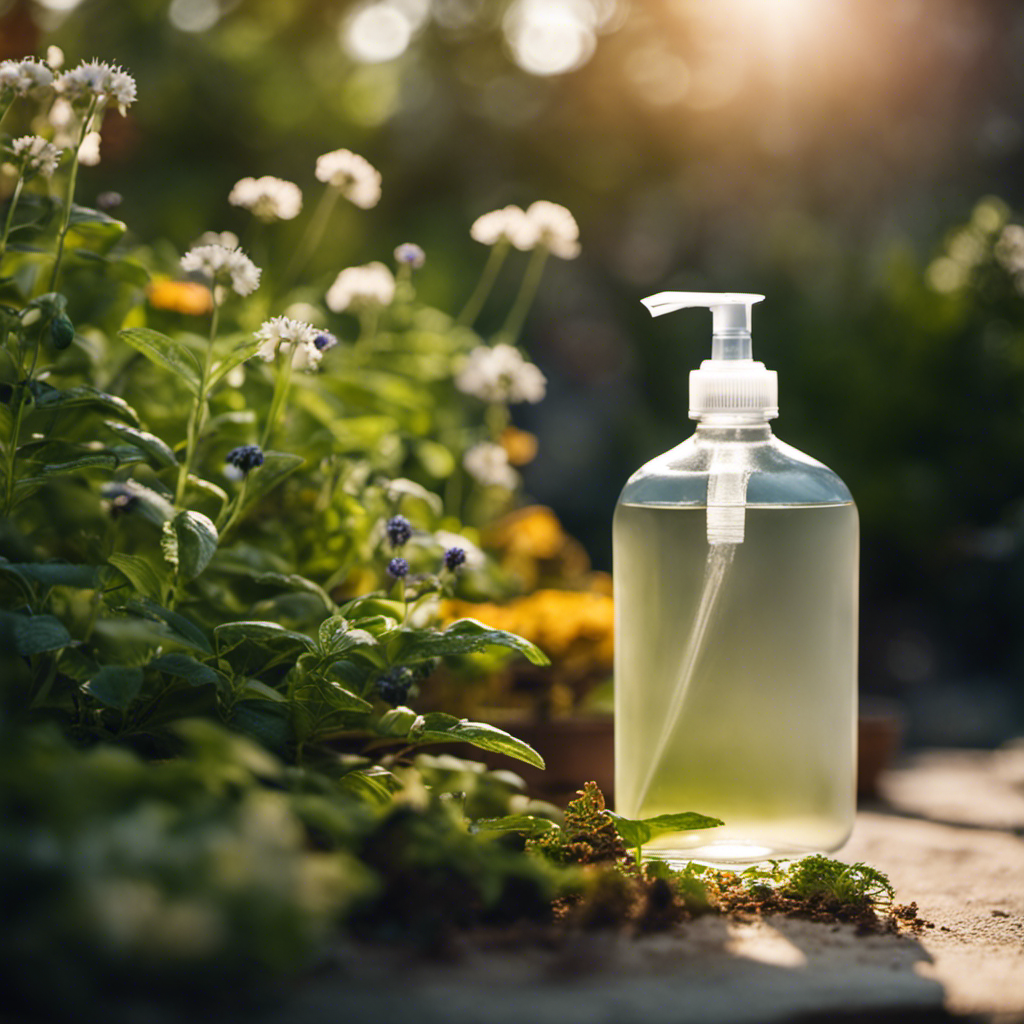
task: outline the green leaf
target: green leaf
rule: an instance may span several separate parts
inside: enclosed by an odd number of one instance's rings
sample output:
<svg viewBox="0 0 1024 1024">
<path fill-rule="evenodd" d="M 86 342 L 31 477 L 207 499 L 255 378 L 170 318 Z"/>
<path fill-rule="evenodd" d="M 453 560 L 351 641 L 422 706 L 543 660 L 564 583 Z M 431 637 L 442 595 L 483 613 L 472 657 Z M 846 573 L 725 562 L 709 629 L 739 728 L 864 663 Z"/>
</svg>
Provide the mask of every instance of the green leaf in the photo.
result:
<svg viewBox="0 0 1024 1024">
<path fill-rule="evenodd" d="M 471 827 L 473 831 L 482 834 L 499 834 L 518 833 L 530 838 L 535 837 L 558 830 L 558 825 L 547 819 L 536 817 L 532 815 L 519 814 L 506 816 L 497 818 L 479 819 L 473 822 Z"/>
<path fill-rule="evenodd" d="M 270 451 L 264 453 L 264 464 L 249 473 L 246 489 L 243 509 L 247 509 L 259 501 L 299 468 L 305 461 L 301 456 L 289 453 Z"/>
<path fill-rule="evenodd" d="M 212 369 L 209 380 L 210 389 L 233 369 L 253 356 L 263 343 L 260 339 L 254 338 L 238 346 Z"/>
<path fill-rule="evenodd" d="M 263 699 L 238 701 L 234 706 L 228 720 L 231 727 L 256 739 L 269 750 L 282 751 L 291 742 L 293 734 L 289 718 L 289 709 L 286 705 Z"/>
<path fill-rule="evenodd" d="M 210 684 L 215 685 L 220 681 L 220 675 L 212 668 L 183 653 L 167 653 L 151 661 L 148 667 L 185 680 L 192 686 L 198 686 Z"/>
<path fill-rule="evenodd" d="M 100 451 L 92 451 L 65 462 L 43 464 L 42 473 L 47 476 L 68 474 L 87 469 L 98 469 L 113 470 L 123 463 L 116 453 L 108 449 Z"/>
<path fill-rule="evenodd" d="M 227 651 L 245 641 L 250 641 L 255 643 L 302 647 L 306 650 L 315 650 L 315 642 L 304 634 L 288 630 L 276 623 L 261 621 L 240 621 L 220 625 L 214 628 L 215 642 L 221 652 Z"/>
<path fill-rule="evenodd" d="M 416 446 L 416 452 L 420 462 L 428 474 L 435 479 L 446 479 L 455 471 L 456 465 L 454 457 L 448 448 L 440 443 L 432 440 L 422 440 Z"/>
<path fill-rule="evenodd" d="M 121 398 L 108 394 L 90 386 L 83 385 L 64 390 L 59 390 L 48 386 L 45 390 L 37 386 L 32 389 L 35 394 L 36 408 L 42 410 L 59 410 L 75 408 L 83 408 L 94 409 L 109 417 L 111 416 L 136 426 L 140 423 L 138 415 L 131 406 Z"/>
<path fill-rule="evenodd" d="M 456 621 L 442 632 L 422 630 L 404 630 L 389 653 L 392 661 L 404 663 L 420 662 L 436 657 L 462 655 L 483 650 L 493 646 L 505 647 L 523 654 L 533 665 L 550 665 L 549 659 L 536 645 L 518 635 L 502 630 L 495 629 L 469 618 Z"/>
<path fill-rule="evenodd" d="M 338 788 L 364 801 L 379 807 L 384 807 L 390 804 L 393 796 L 402 786 L 394 775 L 383 767 L 375 765 L 349 771 L 338 782 Z"/>
<path fill-rule="evenodd" d="M 330 680 L 313 680 L 297 687 L 293 694 L 293 701 L 307 703 L 321 703 L 332 711 L 348 712 L 352 711 L 369 713 L 372 709 L 372 705 L 340 684 Z"/>
<path fill-rule="evenodd" d="M 177 459 L 173 451 L 162 439 L 151 433 L 113 421 L 107 420 L 105 425 L 122 439 L 143 451 L 159 467 L 169 467 L 178 465 Z"/>
<path fill-rule="evenodd" d="M 335 615 L 324 620 L 320 625 L 318 631 L 318 648 L 325 657 L 335 657 L 357 646 L 377 646 L 377 640 L 371 633 L 362 629 L 353 629 L 348 621 L 343 616 Z"/>
<path fill-rule="evenodd" d="M 156 601 L 162 600 L 165 581 L 161 578 L 161 574 L 144 556 L 122 553 L 113 553 L 107 561 L 128 579 L 140 594 Z"/>
<path fill-rule="evenodd" d="M 243 686 L 243 690 L 248 694 L 252 694 L 254 699 L 264 699 L 279 703 L 287 702 L 287 697 L 278 691 L 257 679 L 248 679 Z"/>
<path fill-rule="evenodd" d="M 409 742 L 419 744 L 459 741 L 468 743 L 479 748 L 521 760 L 539 769 L 545 769 L 545 763 L 537 751 L 527 744 L 499 728 L 483 723 L 470 721 L 440 712 L 433 712 L 419 717 L 412 725 L 408 732 Z"/>
<path fill-rule="evenodd" d="M 132 515 L 139 515 L 154 525 L 161 527 L 176 515 L 174 507 L 168 499 L 161 494 L 133 480 L 129 479 L 119 484 L 105 485 L 101 492 L 109 498 L 108 487 L 112 493 L 117 493 L 123 488 L 127 489 L 134 500 L 131 510 Z"/>
<path fill-rule="evenodd" d="M 216 500 L 222 505 L 226 505 L 229 499 L 227 494 L 224 489 L 213 483 L 197 476 L 193 474 L 189 474 L 187 479 L 190 486 Z"/>
<path fill-rule="evenodd" d="M 15 574 L 25 580 L 49 586 L 67 586 L 83 589 L 96 589 L 103 566 L 84 565 L 60 562 L 12 563 L 0 557 L 0 570 Z"/>
<path fill-rule="evenodd" d="M 124 610 L 133 614 L 166 624 L 183 642 L 208 654 L 213 654 L 213 649 L 208 638 L 200 628 L 180 614 L 163 607 L 155 601 L 145 598 L 134 598 L 126 604 Z"/>
<path fill-rule="evenodd" d="M 12 632 L 16 653 L 24 657 L 60 649 L 72 643 L 71 637 L 65 626 L 54 616 L 46 615 L 26 616 L 4 612 L 0 612 L 0 619 Z"/>
<path fill-rule="evenodd" d="M 200 364 L 189 348 L 180 342 L 152 329 L 139 327 L 126 329 L 119 332 L 119 336 L 131 346 L 155 363 L 162 366 L 181 379 L 193 394 L 198 396 L 200 390 L 201 370 Z"/>
<path fill-rule="evenodd" d="M 84 685 L 83 689 L 103 704 L 124 711 L 140 693 L 143 681 L 143 670 L 138 667 L 114 666 L 103 666 L 91 680 Z"/>
<path fill-rule="evenodd" d="M 182 510 L 170 522 L 165 524 L 162 545 L 165 557 L 171 564 L 175 565 L 181 578 L 187 581 L 193 580 L 200 575 L 209 563 L 216 551 L 219 538 L 216 526 L 207 516 L 195 511 Z"/>
<path fill-rule="evenodd" d="M 655 837 L 662 834 L 717 827 L 725 824 L 722 820 L 692 812 L 683 812 L 672 814 L 664 814 L 645 819 L 630 819 L 610 811 L 604 812 L 613 819 L 616 829 L 626 845 L 637 850 Z"/>
<path fill-rule="evenodd" d="M 316 583 L 298 574 L 286 574 L 274 572 L 265 572 L 253 573 L 247 570 L 245 574 L 256 583 L 275 586 L 281 589 L 301 590 L 314 595 L 321 600 L 328 611 L 333 610 L 335 606 L 328 594 Z"/>
</svg>

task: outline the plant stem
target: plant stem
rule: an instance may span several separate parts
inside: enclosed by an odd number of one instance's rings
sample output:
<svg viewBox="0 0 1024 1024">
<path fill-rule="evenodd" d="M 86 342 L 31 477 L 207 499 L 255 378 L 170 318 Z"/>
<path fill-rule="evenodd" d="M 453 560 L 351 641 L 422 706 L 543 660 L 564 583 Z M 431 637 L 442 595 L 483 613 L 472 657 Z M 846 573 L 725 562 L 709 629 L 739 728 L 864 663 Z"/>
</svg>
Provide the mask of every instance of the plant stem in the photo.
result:
<svg viewBox="0 0 1024 1024">
<path fill-rule="evenodd" d="M 282 354 L 284 362 L 277 374 L 271 405 L 260 443 L 260 447 L 267 450 L 289 389 L 292 372 L 293 346 L 289 346 L 288 350 Z M 281 355 L 279 347 L 279 360 Z"/>
<path fill-rule="evenodd" d="M 548 255 L 548 248 L 541 244 L 535 248 L 523 277 L 519 292 L 499 334 L 500 338 L 511 343 L 515 343 L 537 292 Z"/>
<path fill-rule="evenodd" d="M 225 537 L 236 521 L 242 509 L 248 480 L 248 475 L 242 479 L 240 488 L 234 499 L 222 509 L 221 514 L 218 518 L 217 526 L 221 541 Z M 222 528 L 220 524 L 221 519 L 227 519 Z"/>
<path fill-rule="evenodd" d="M 0 125 L 2 123 L 11 107 L 12 107 L 14 102 L 13 96 L 10 101 L 0 109 Z"/>
<path fill-rule="evenodd" d="M 65 238 L 69 227 L 74 195 L 76 187 L 79 164 L 79 152 L 95 113 L 97 102 L 95 97 L 91 102 L 87 112 L 82 121 L 77 141 L 73 150 L 67 197 L 62 216 L 54 265 L 48 291 L 53 292 L 56 288 L 63 254 Z"/>
<path fill-rule="evenodd" d="M 0 240 L 0 264 L 5 255 L 14 212 L 21 194 L 24 183 L 24 174 L 19 176 L 12 195 Z"/>
<path fill-rule="evenodd" d="M 471 327 L 478 316 L 492 289 L 496 279 L 508 253 L 510 246 L 509 240 L 503 238 L 492 247 L 489 256 L 477 285 L 466 305 L 455 322 L 459 325 Z"/>
<path fill-rule="evenodd" d="M 205 356 L 199 388 L 190 417 L 187 430 L 187 441 L 185 459 L 180 468 L 174 504 L 181 506 L 184 496 L 188 477 L 191 473 L 199 436 L 205 422 L 208 381 L 212 364 L 213 350 L 219 322 L 220 307 L 215 286 L 213 290 L 213 306 L 209 339 Z"/>
<path fill-rule="evenodd" d="M 322 239 L 332 212 L 341 193 L 337 188 L 327 185 L 314 212 L 310 219 L 289 263 L 283 281 L 283 285 L 290 285 L 304 267 Z"/>
</svg>

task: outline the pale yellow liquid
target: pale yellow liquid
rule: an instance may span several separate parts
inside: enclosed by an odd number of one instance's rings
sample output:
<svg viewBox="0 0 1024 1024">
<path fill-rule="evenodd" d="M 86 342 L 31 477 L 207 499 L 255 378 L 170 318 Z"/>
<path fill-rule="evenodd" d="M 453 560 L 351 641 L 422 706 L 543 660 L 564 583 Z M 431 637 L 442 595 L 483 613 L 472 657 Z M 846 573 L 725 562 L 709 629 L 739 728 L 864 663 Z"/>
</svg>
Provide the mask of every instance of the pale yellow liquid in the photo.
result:
<svg viewBox="0 0 1024 1024">
<path fill-rule="evenodd" d="M 854 817 L 858 533 L 854 504 L 748 507 L 742 544 L 708 546 L 706 508 L 620 505 L 615 514 L 616 692 L 616 801 L 618 812 L 633 819 L 691 810 L 723 819 L 725 827 L 658 837 L 644 851 L 671 861 L 738 863 L 836 850 L 848 837 Z"/>
</svg>

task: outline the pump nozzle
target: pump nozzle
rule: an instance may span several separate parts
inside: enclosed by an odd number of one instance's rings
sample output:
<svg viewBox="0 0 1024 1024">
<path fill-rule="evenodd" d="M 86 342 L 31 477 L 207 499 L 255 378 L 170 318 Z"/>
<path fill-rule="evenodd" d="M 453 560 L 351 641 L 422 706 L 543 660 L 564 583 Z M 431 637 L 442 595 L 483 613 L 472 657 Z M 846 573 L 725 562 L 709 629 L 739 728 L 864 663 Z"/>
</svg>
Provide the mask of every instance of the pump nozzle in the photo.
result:
<svg viewBox="0 0 1024 1024">
<path fill-rule="evenodd" d="M 777 374 L 752 359 L 750 328 L 752 304 L 764 300 L 764 295 L 747 293 L 675 292 L 665 291 L 641 300 L 652 316 L 659 316 L 683 308 L 708 307 L 713 313 L 712 358 L 702 362 L 701 368 L 690 373 L 690 417 L 697 420 L 715 414 L 762 414 L 766 420 L 777 416 Z"/>
</svg>

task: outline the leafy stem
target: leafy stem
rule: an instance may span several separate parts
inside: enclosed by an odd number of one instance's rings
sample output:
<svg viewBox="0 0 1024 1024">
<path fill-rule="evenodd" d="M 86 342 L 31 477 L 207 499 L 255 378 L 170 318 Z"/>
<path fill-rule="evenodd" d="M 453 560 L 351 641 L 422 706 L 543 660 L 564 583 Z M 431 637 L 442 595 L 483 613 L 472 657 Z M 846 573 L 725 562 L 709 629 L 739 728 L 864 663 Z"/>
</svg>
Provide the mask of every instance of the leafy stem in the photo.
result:
<svg viewBox="0 0 1024 1024">
<path fill-rule="evenodd" d="M 329 186 L 324 191 L 312 216 L 308 221 L 302 237 L 297 245 L 284 277 L 284 284 L 288 285 L 294 280 L 304 267 L 322 239 L 331 215 L 341 193 L 339 189 Z"/>
<path fill-rule="evenodd" d="M 3 228 L 2 236 L 0 236 L 0 264 L 6 253 L 6 249 L 9 235 L 13 220 L 13 216 L 23 188 L 24 182 L 24 174 L 22 173 L 18 179 L 11 197 Z"/>
<path fill-rule="evenodd" d="M 207 395 L 215 341 L 219 323 L 220 306 L 215 285 L 213 289 L 213 305 L 209 338 L 207 346 L 198 390 L 187 427 L 187 438 L 185 460 L 180 466 L 175 499 L 176 505 L 181 506 L 184 496 L 188 478 L 192 470 L 199 437 L 205 422 L 207 406 Z"/>
<path fill-rule="evenodd" d="M 80 161 L 79 154 L 81 147 L 88 132 L 97 108 L 97 100 L 94 96 L 81 123 L 77 140 L 73 149 L 67 196 L 62 215 L 61 224 L 59 231 L 54 264 L 49 287 L 49 291 L 55 291 L 61 265 L 66 235 L 69 228 L 74 195 L 76 189 L 77 177 Z"/>
<path fill-rule="evenodd" d="M 533 251 L 522 281 L 520 288 L 499 335 L 503 340 L 514 343 L 518 337 L 537 292 L 549 253 L 548 247 L 540 243 Z"/>
<path fill-rule="evenodd" d="M 478 316 L 492 289 L 501 268 L 507 256 L 510 246 L 508 239 L 502 238 L 492 247 L 488 258 L 476 287 L 456 321 L 459 325 L 471 327 Z"/>
<path fill-rule="evenodd" d="M 278 368 L 271 404 L 259 446 L 266 451 L 268 447 L 282 410 L 290 387 L 293 365 L 293 355 L 292 346 L 283 355 L 283 365 Z M 282 356 L 279 348 L 278 360 L 282 360 Z"/>
</svg>

